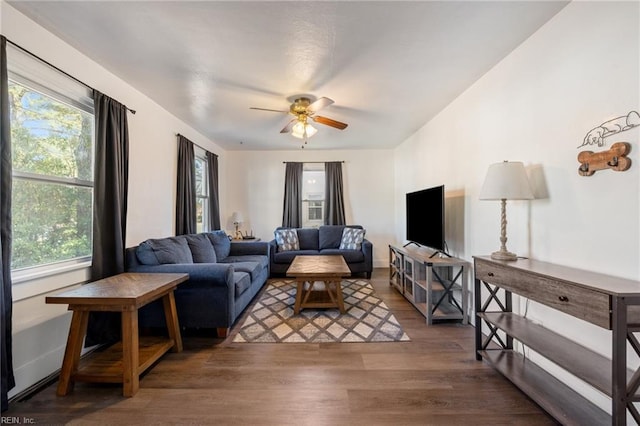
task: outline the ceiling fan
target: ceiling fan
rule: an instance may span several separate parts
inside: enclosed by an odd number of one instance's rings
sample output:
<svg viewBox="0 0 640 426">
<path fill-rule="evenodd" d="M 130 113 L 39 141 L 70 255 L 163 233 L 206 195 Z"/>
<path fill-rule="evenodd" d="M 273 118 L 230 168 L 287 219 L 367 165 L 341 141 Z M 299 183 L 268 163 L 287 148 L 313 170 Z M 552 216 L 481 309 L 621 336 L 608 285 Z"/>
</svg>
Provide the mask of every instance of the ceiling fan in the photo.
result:
<svg viewBox="0 0 640 426">
<path fill-rule="evenodd" d="M 298 97 L 291 105 L 288 111 L 284 110 L 278 110 L 254 107 L 250 107 L 250 109 L 265 111 L 287 113 L 292 114 L 295 118 L 290 121 L 279 133 L 290 133 L 295 137 L 306 140 L 317 132 L 317 129 L 309 123 L 310 120 L 315 122 L 342 130 L 346 128 L 348 124 L 325 117 L 316 115 L 316 112 L 334 103 L 334 101 L 325 97 L 321 97 L 313 102 L 307 97 Z"/>
</svg>

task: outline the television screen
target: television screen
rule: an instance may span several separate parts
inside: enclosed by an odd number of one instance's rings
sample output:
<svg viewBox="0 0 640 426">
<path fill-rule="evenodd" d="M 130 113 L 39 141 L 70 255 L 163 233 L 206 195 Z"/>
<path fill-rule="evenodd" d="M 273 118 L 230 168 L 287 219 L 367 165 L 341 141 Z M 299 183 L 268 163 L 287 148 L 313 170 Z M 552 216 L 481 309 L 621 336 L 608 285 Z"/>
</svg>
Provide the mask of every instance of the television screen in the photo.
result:
<svg viewBox="0 0 640 426">
<path fill-rule="evenodd" d="M 442 251 L 445 251 L 444 225 L 444 185 L 426 189 L 406 194 L 406 237 L 408 241 Z"/>
</svg>

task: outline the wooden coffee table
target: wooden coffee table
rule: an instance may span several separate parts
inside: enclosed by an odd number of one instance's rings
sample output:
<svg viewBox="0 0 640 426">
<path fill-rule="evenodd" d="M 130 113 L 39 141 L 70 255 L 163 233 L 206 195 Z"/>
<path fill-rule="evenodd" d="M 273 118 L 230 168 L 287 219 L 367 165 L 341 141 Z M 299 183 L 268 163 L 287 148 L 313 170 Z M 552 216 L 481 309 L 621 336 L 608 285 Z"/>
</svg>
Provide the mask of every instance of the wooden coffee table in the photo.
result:
<svg viewBox="0 0 640 426">
<path fill-rule="evenodd" d="M 350 276 L 351 272 L 343 257 L 339 255 L 304 255 L 296 256 L 287 271 L 286 275 L 295 279 L 297 283 L 296 299 L 293 313 L 298 314 L 303 308 L 338 308 L 341 313 L 345 313 L 341 284 L 342 278 Z"/>
<path fill-rule="evenodd" d="M 182 344 L 173 291 L 178 284 L 189 279 L 187 274 L 139 273 L 125 273 L 84 285 L 76 289 L 46 297 L 46 303 L 61 304 L 69 304 L 69 310 L 73 311 L 69 334 L 56 394 L 63 397 L 71 390 L 75 381 L 123 384 L 123 396 L 131 397 L 139 390 L 139 376 L 166 352 L 171 349 L 175 352 L 182 352 Z M 122 320 L 122 342 L 104 351 L 94 353 L 86 360 L 80 360 L 81 351 L 87 328 L 90 311 L 102 311 L 121 312 Z M 150 302 L 162 298 L 169 336 L 169 339 L 159 338 L 140 339 L 138 329 L 138 309 Z"/>
</svg>

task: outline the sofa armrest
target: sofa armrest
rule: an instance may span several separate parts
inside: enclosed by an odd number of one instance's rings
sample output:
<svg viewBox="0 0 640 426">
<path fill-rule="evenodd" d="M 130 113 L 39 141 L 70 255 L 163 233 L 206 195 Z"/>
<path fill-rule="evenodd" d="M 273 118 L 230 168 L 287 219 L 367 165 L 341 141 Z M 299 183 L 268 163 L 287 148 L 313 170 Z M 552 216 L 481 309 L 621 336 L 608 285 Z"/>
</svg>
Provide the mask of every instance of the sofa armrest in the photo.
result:
<svg viewBox="0 0 640 426">
<path fill-rule="evenodd" d="M 278 252 L 278 247 L 277 243 L 275 239 L 269 241 L 269 250 L 270 256 L 272 256 L 276 253 Z"/>
<path fill-rule="evenodd" d="M 373 270 L 373 245 L 369 240 L 365 239 L 364 238 L 361 248 L 363 252 L 365 258 L 365 262 L 367 265 L 369 271 Z"/>
<path fill-rule="evenodd" d="M 189 283 L 195 283 L 206 284 L 209 286 L 225 286 L 233 291 L 233 277 L 234 269 L 232 264 L 204 263 L 194 263 L 192 264 L 173 264 L 151 265 L 139 265 L 128 270 L 131 272 L 161 273 L 185 273 L 189 274 Z"/>
<path fill-rule="evenodd" d="M 269 256 L 269 243 L 265 242 L 233 242 L 232 240 L 230 250 L 230 256 L 256 255 L 260 255 Z"/>
</svg>

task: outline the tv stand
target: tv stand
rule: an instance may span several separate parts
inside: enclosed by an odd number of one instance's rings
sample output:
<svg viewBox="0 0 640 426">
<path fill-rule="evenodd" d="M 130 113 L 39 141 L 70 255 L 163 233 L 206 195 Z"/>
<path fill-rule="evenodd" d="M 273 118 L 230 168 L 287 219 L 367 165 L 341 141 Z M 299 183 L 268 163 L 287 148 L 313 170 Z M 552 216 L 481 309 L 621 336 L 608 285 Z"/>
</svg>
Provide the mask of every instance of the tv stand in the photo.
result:
<svg viewBox="0 0 640 426">
<path fill-rule="evenodd" d="M 450 258 L 453 257 L 449 254 L 445 252 L 440 250 L 436 250 L 434 253 L 429 256 L 430 259 L 435 257 L 437 256 L 441 257 L 445 256 Z"/>
<path fill-rule="evenodd" d="M 468 307 L 469 291 L 467 281 L 467 274 L 468 262 L 449 256 L 436 256 L 439 252 L 433 254 L 413 247 L 398 247 L 389 245 L 389 281 L 420 313 L 426 317 L 426 324 L 431 325 L 434 320 L 462 320 L 463 325 L 468 323 Z"/>
</svg>

